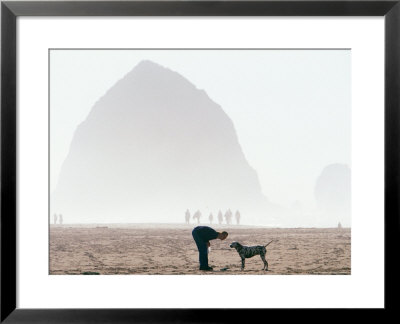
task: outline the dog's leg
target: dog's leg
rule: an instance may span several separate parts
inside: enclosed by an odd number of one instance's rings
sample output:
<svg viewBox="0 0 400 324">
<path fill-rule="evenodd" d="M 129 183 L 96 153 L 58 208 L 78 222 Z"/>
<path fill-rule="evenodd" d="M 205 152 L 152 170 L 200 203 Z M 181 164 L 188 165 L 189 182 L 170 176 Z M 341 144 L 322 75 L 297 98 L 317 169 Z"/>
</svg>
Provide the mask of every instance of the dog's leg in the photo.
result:
<svg viewBox="0 0 400 324">
<path fill-rule="evenodd" d="M 241 261 L 242 263 L 241 270 L 244 270 L 245 264 L 245 258 L 242 258 Z"/>
<path fill-rule="evenodd" d="M 268 263 L 266 259 L 265 260 L 265 256 L 264 254 L 260 254 L 260 256 L 264 264 L 263 270 L 268 271 Z"/>
</svg>

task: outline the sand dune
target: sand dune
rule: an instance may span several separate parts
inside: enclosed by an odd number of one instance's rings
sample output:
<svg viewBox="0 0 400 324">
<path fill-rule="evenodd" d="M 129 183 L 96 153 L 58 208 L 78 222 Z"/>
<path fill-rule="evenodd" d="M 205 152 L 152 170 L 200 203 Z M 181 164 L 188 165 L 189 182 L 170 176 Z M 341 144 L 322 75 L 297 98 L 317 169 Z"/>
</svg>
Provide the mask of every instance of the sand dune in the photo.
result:
<svg viewBox="0 0 400 324">
<path fill-rule="evenodd" d="M 169 224 L 115 225 L 50 225 L 50 274 L 74 274 L 93 273 L 113 275 L 130 274 L 177 275 L 191 274 L 208 275 L 233 275 L 258 274 L 262 275 L 285 274 L 351 274 L 351 229 L 287 229 L 241 226 L 226 226 L 212 225 L 217 230 L 230 232 L 226 241 L 215 240 L 211 241 L 211 251 L 209 255 L 209 263 L 216 271 L 204 273 L 198 270 L 198 252 L 190 232 L 195 225 Z M 229 244 L 234 240 L 246 245 L 267 244 L 271 240 L 277 240 L 269 245 L 266 259 L 269 264 L 269 272 L 262 271 L 263 264 L 259 256 L 246 260 L 246 267 L 243 272 L 240 268 L 240 258 L 234 249 L 229 248 Z M 219 271 L 223 268 L 229 268 L 225 271 Z"/>
</svg>

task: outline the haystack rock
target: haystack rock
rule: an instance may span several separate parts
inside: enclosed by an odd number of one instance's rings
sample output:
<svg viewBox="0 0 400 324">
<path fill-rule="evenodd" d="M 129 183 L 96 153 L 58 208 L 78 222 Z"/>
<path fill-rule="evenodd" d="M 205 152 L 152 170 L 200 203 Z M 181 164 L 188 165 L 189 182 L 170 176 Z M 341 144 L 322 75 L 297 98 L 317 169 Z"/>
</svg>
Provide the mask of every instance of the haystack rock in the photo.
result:
<svg viewBox="0 0 400 324">
<path fill-rule="evenodd" d="M 150 61 L 142 61 L 96 102 L 85 121 L 77 127 L 66 159 L 63 164 L 56 189 L 52 195 L 51 210 L 63 213 L 69 222 L 184 222 L 184 210 L 210 212 L 229 209 L 242 211 L 243 221 L 268 223 L 272 215 L 268 215 L 268 201 L 262 194 L 257 174 L 247 161 L 240 147 L 233 123 L 221 107 L 210 99 L 204 90 L 200 90 L 179 74 Z"/>
</svg>

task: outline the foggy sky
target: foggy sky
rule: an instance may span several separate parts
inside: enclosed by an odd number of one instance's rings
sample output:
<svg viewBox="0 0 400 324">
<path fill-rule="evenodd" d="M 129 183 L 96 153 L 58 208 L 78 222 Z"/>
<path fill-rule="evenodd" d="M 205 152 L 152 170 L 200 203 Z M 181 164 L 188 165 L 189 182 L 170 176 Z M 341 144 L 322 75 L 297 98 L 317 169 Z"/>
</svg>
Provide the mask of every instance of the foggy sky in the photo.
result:
<svg viewBox="0 0 400 324">
<path fill-rule="evenodd" d="M 257 171 L 263 193 L 273 202 L 288 207 L 301 203 L 302 208 L 311 210 L 317 207 L 314 192 L 317 179 L 327 165 L 338 163 L 350 166 L 351 102 L 351 52 L 346 50 L 302 51 L 295 50 L 219 51 L 140 51 L 134 50 L 112 51 L 76 51 L 52 50 L 51 55 L 50 107 L 51 147 L 51 191 L 55 188 L 62 163 L 67 155 L 72 137 L 78 125 L 84 120 L 95 103 L 104 93 L 143 59 L 150 59 L 179 73 L 200 89 L 204 89 L 210 98 L 219 104 L 232 120 L 242 149 L 248 162 Z"/>
</svg>

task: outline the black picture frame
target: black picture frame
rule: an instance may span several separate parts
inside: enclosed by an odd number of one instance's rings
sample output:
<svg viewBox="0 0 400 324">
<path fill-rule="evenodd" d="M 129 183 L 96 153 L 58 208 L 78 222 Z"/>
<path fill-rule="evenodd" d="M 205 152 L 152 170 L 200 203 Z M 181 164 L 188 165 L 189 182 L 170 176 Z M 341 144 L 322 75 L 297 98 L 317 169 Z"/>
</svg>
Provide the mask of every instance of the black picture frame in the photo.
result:
<svg viewBox="0 0 400 324">
<path fill-rule="evenodd" d="M 17 237 L 16 226 L 17 187 L 16 178 L 17 150 L 16 99 L 16 42 L 17 38 L 16 19 L 20 16 L 384 16 L 385 22 L 385 170 L 384 180 L 385 186 L 385 305 L 384 312 L 396 309 L 395 294 L 399 281 L 395 265 L 398 253 L 400 221 L 399 216 L 400 198 L 399 194 L 400 116 L 400 0 L 344 1 L 327 0 L 301 1 L 271 0 L 249 1 L 164 1 L 2 1 L 1 6 L 1 269 L 1 323 L 167 323 L 234 322 L 246 315 L 247 319 L 264 318 L 279 310 L 253 309 L 79 309 L 16 309 L 17 292 L 16 279 L 16 241 Z"/>
</svg>

